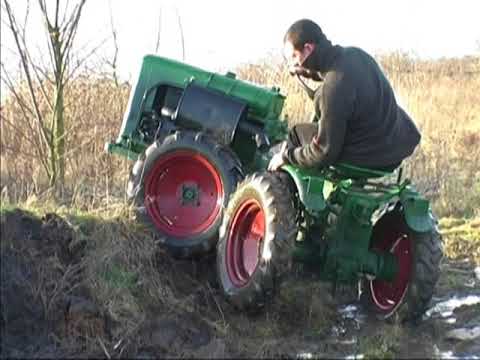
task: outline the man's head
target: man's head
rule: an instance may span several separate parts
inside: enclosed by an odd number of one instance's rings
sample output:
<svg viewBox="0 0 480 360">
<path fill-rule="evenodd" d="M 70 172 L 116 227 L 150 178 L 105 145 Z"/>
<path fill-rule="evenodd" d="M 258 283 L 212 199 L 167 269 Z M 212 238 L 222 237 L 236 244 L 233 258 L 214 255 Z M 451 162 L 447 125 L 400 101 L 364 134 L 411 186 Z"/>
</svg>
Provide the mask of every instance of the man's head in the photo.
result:
<svg viewBox="0 0 480 360">
<path fill-rule="evenodd" d="M 309 71 L 315 71 L 315 60 L 313 54 L 321 42 L 327 40 L 321 29 L 315 22 L 307 19 L 303 19 L 295 22 L 287 31 L 284 37 L 284 54 L 291 72 L 302 69 Z"/>
</svg>

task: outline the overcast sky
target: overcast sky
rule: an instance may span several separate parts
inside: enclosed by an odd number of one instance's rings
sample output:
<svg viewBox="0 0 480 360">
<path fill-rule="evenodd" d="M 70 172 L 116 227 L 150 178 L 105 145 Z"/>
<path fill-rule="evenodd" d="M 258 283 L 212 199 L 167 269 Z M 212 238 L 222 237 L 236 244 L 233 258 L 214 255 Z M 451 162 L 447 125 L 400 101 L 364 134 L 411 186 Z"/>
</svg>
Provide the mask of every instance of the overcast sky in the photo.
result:
<svg viewBox="0 0 480 360">
<path fill-rule="evenodd" d="M 404 0 L 400 1 L 380 0 L 347 1 L 343 0 L 297 0 L 293 1 L 255 0 L 230 1 L 212 0 L 139 0 L 131 1 L 109 0 L 87 0 L 76 40 L 77 46 L 91 46 L 106 41 L 101 50 L 104 54 L 112 54 L 111 42 L 110 7 L 112 11 L 114 25 L 118 33 L 119 51 L 118 63 L 120 75 L 127 80 L 132 80 L 143 55 L 155 52 L 157 34 L 160 27 L 160 45 L 157 54 L 182 60 L 179 17 L 183 27 L 186 62 L 211 70 L 231 69 L 242 63 L 255 61 L 281 49 L 284 32 L 292 22 L 301 18 L 310 18 L 319 24 L 332 42 L 347 46 L 359 46 L 372 53 L 400 50 L 408 51 L 422 57 L 438 58 L 480 53 L 480 0 Z M 39 20 L 37 0 L 31 2 L 29 30 L 27 34 L 37 50 L 47 49 L 42 24 Z M 2 62 L 11 63 L 12 56 L 9 49 L 13 48 L 10 35 L 5 29 L 4 20 L 5 15 L 2 11 Z M 10 1 L 18 18 L 22 20 L 26 0 Z M 54 0 L 47 0 L 52 6 Z"/>
</svg>

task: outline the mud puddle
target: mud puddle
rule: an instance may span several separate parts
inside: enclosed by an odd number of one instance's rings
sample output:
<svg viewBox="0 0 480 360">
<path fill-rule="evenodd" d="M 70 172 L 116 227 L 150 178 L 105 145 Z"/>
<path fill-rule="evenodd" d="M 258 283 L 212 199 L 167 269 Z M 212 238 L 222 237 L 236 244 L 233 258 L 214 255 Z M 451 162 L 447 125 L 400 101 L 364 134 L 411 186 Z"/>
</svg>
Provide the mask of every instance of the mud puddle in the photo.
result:
<svg viewBox="0 0 480 360">
<path fill-rule="evenodd" d="M 343 347 L 342 353 L 349 353 L 342 357 L 340 353 L 326 355 L 351 359 L 378 358 L 427 358 L 450 359 L 480 359 L 480 281 L 473 266 L 469 267 L 465 263 L 449 261 L 444 266 L 444 272 L 439 284 L 437 294 L 433 297 L 430 307 L 418 325 L 399 325 L 395 319 L 379 320 L 368 315 L 360 303 L 355 302 L 337 307 L 338 318 L 337 323 L 333 327 L 328 342 L 335 342 Z M 317 358 L 320 354 L 313 352 L 300 352 L 298 357 L 307 358 Z M 444 282 L 451 284 L 455 281 L 454 291 L 448 290 Z M 447 275 L 451 272 L 462 275 L 453 279 Z"/>
<path fill-rule="evenodd" d="M 338 317 L 327 337 L 315 339 L 306 344 L 304 349 L 296 353 L 297 357 L 302 359 L 325 358 L 359 359 L 372 358 L 427 358 L 450 359 L 480 359 L 480 292 L 469 294 L 457 294 L 445 297 L 437 298 L 424 316 L 421 323 L 415 326 L 400 325 L 393 320 L 387 321 L 379 320 L 368 315 L 358 302 L 337 307 Z M 326 351 L 325 343 L 330 350 Z"/>
</svg>

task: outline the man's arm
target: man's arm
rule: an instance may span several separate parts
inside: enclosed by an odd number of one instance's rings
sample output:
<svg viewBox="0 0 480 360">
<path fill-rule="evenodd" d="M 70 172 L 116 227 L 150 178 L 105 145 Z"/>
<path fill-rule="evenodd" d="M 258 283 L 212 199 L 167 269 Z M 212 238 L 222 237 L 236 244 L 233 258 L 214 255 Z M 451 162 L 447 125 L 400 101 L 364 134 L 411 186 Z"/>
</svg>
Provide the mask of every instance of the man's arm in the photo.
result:
<svg viewBox="0 0 480 360">
<path fill-rule="evenodd" d="M 284 153 L 285 162 L 303 167 L 320 167 L 329 165 L 335 162 L 339 157 L 343 148 L 344 141 L 347 123 L 354 113 L 355 97 L 355 89 L 346 82 L 343 76 L 335 74 L 329 74 L 329 78 L 326 79 L 321 96 L 315 99 L 315 111 L 320 120 L 318 134 L 313 138 L 312 142 L 300 147 L 289 149 Z"/>
</svg>

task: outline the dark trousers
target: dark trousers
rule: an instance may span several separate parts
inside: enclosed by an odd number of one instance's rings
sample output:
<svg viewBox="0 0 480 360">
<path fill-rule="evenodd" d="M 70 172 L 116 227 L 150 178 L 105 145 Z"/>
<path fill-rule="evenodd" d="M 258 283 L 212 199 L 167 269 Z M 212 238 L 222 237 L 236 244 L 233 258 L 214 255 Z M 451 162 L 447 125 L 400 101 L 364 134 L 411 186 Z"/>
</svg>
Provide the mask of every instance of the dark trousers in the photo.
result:
<svg viewBox="0 0 480 360">
<path fill-rule="evenodd" d="M 304 123 L 298 124 L 293 126 L 289 132 L 287 142 L 288 147 L 296 147 L 303 146 L 310 143 L 315 135 L 318 133 L 318 124 L 314 123 Z"/>
<path fill-rule="evenodd" d="M 318 132 L 318 123 L 302 123 L 293 126 L 289 132 L 287 139 L 287 145 L 289 148 L 293 148 L 305 145 L 311 143 L 313 138 Z M 392 165 L 377 167 L 368 167 L 369 169 L 390 172 L 394 171 L 402 163 L 400 162 Z M 358 164 L 354 166 L 359 166 Z"/>
</svg>

